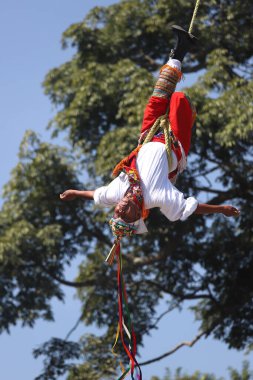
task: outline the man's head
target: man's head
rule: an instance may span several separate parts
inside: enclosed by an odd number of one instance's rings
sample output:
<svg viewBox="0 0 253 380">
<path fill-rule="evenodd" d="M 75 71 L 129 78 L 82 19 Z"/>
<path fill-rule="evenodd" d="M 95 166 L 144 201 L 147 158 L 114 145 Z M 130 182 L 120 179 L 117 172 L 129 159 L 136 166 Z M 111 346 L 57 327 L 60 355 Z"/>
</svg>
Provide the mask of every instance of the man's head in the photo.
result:
<svg viewBox="0 0 253 380">
<path fill-rule="evenodd" d="M 140 219 L 141 217 L 141 212 L 140 208 L 136 202 L 135 203 L 134 197 L 133 195 L 129 193 L 130 194 L 126 194 L 116 206 L 114 210 L 114 218 L 119 218 L 123 220 L 124 222 L 129 223 L 133 223 Z"/>
</svg>

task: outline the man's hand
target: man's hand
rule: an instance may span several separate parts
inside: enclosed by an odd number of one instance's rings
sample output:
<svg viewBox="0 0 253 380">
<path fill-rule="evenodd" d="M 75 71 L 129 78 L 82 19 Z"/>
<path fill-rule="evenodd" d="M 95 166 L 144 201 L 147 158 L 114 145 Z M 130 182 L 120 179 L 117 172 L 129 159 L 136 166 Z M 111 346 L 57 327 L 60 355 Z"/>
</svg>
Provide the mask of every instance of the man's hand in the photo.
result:
<svg viewBox="0 0 253 380">
<path fill-rule="evenodd" d="M 202 204 L 198 204 L 198 205 L 195 211 L 195 214 L 214 214 L 221 213 L 226 216 L 229 217 L 237 217 L 240 215 L 240 211 L 236 208 L 234 206 L 228 205 L 216 205 Z"/>
<path fill-rule="evenodd" d="M 74 200 L 77 196 L 77 190 L 73 190 L 69 189 L 71 190 L 67 190 L 61 194 L 60 195 L 60 199 L 66 201 L 70 201 Z"/>
<path fill-rule="evenodd" d="M 240 211 L 236 208 L 232 206 L 228 205 L 223 205 L 222 208 L 223 208 L 221 212 L 223 212 L 221 213 L 228 217 L 235 216 L 235 217 L 240 215 Z"/>
<path fill-rule="evenodd" d="M 71 190 L 66 190 L 64 193 L 60 194 L 60 199 L 64 201 L 71 201 L 77 198 L 79 198 L 85 200 L 93 200 L 94 198 L 94 190 L 77 190 L 69 189 Z"/>
</svg>

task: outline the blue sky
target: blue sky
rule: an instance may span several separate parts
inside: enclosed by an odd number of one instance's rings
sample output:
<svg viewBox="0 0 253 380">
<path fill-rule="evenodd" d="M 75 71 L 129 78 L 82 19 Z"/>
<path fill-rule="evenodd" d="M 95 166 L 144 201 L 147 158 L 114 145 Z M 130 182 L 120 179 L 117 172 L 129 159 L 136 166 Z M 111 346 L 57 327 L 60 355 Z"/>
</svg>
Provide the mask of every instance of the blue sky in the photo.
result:
<svg viewBox="0 0 253 380">
<path fill-rule="evenodd" d="M 17 155 L 20 142 L 26 129 L 33 129 L 42 135 L 44 139 L 49 139 L 49 133 L 45 131 L 45 127 L 55 111 L 43 92 L 41 84 L 47 72 L 70 58 L 73 53 L 72 49 L 65 51 L 61 50 L 60 42 L 62 33 L 70 24 L 80 21 L 91 7 L 98 5 L 106 5 L 114 3 L 108 0 L 92 1 L 86 0 L 45 0 L 41 1 L 27 0 L 9 0 L 1 3 L 0 22 L 0 44 L 1 48 L 0 93 L 1 114 L 0 121 L 0 157 L 1 161 L 0 176 L 0 188 L 8 181 L 11 170 L 17 162 Z M 54 323 L 37 322 L 34 329 L 24 329 L 19 326 L 12 328 L 10 336 L 4 333 L 1 337 L 1 347 L 0 364 L 2 380 L 33 380 L 35 376 L 39 374 L 42 367 L 41 362 L 32 357 L 32 349 L 53 336 L 64 338 L 79 317 L 80 309 L 80 304 L 74 296 L 75 292 L 71 289 L 66 288 L 66 300 L 65 305 L 54 301 L 55 319 Z M 230 350 L 223 344 L 210 338 L 202 341 L 192 348 L 184 348 L 165 360 L 151 366 L 143 367 L 144 380 L 149 380 L 152 375 L 163 375 L 167 366 L 173 370 L 180 367 L 190 372 L 197 370 L 227 377 L 227 367 L 232 366 L 239 369 L 244 358 L 243 353 Z M 173 313 L 162 320 L 157 331 L 145 339 L 145 346 L 141 349 L 142 360 L 146 360 L 165 352 L 183 340 L 190 340 L 196 335 L 198 327 L 186 306 L 185 310 L 181 313 Z M 72 340 L 89 331 L 96 331 L 95 327 L 91 329 L 81 325 L 73 335 Z M 68 279 L 73 279 L 77 271 L 78 261 L 66 273 Z M 166 309 L 165 301 L 159 307 L 160 312 Z M 186 76 L 185 85 L 189 83 L 190 78 Z"/>
</svg>

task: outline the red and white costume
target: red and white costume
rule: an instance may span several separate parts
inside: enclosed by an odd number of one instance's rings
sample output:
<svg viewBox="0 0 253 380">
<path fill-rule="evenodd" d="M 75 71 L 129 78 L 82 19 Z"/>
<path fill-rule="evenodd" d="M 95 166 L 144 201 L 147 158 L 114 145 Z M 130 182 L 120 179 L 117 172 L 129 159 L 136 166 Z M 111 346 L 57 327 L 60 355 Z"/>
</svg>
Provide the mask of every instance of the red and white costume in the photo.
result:
<svg viewBox="0 0 253 380">
<path fill-rule="evenodd" d="M 196 210 L 198 203 L 194 197 L 184 198 L 184 195 L 174 186 L 168 178 L 172 174 L 174 178 L 179 170 L 180 173 L 186 166 L 186 158 L 190 150 L 191 133 L 194 117 L 194 112 L 187 97 L 182 93 L 173 93 L 180 76 L 179 66 L 181 62 L 171 59 L 161 72 L 153 93 L 146 107 L 141 132 L 141 138 L 152 127 L 157 118 L 165 114 L 168 106 L 170 106 L 168 115 L 173 133 L 179 144 L 178 148 L 172 146 L 173 150 L 172 155 L 172 167 L 169 172 L 167 154 L 164 142 L 164 137 L 162 133 L 158 133 L 150 142 L 143 145 L 140 149 L 138 153 L 134 152 L 127 157 L 127 166 L 137 169 L 140 179 L 144 202 L 146 210 L 153 208 L 158 207 L 161 211 L 170 221 L 185 220 Z M 124 196 L 129 188 L 129 182 L 127 174 L 123 172 L 108 185 L 101 187 L 95 190 L 94 197 L 95 204 L 104 207 L 110 207 L 116 205 Z M 143 219 L 138 220 L 138 229 L 137 233 L 142 233 L 147 231 Z"/>
</svg>

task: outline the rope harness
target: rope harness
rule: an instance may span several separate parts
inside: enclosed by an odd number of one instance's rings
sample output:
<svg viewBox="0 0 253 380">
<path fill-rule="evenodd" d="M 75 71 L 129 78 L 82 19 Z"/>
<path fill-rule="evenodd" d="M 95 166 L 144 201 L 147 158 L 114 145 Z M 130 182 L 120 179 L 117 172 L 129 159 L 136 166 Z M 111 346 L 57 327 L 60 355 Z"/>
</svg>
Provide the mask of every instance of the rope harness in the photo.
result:
<svg viewBox="0 0 253 380">
<path fill-rule="evenodd" d="M 176 140 L 175 138 L 168 119 L 169 107 L 168 107 L 165 114 L 158 118 L 148 132 L 142 144 L 143 145 L 151 141 L 152 141 L 153 138 L 157 133 L 160 128 L 163 133 L 164 133 L 165 141 L 165 145 L 167 154 L 169 169 L 170 172 L 172 165 L 172 143 L 176 145 Z"/>
</svg>

